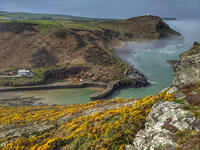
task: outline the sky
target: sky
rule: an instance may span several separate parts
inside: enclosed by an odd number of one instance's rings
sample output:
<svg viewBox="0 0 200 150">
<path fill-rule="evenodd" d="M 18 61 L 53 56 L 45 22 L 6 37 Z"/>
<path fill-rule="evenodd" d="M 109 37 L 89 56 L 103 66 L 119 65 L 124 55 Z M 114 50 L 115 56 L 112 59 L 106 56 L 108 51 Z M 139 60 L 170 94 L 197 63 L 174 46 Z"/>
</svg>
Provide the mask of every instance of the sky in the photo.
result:
<svg viewBox="0 0 200 150">
<path fill-rule="evenodd" d="M 188 18 L 200 18 L 200 0 L 0 0 L 0 11 L 21 12 L 41 13 L 56 14 L 63 14 L 68 15 L 88 17 L 97 18 L 110 18 L 117 19 L 123 18 L 121 19 L 127 18 L 144 15 L 148 12 L 153 15 L 164 17 Z"/>
</svg>

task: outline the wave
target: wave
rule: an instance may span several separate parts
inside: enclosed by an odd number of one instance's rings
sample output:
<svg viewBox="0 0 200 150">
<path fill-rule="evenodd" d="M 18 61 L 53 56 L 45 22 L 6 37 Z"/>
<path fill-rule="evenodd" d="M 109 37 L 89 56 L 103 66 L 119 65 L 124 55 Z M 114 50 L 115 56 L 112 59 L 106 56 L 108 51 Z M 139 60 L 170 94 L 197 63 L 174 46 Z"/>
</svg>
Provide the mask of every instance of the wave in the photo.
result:
<svg viewBox="0 0 200 150">
<path fill-rule="evenodd" d="M 150 81 L 151 84 L 159 84 L 156 82 Z"/>
<path fill-rule="evenodd" d="M 135 53 L 131 53 L 130 56 L 137 57 L 137 54 Z"/>
<path fill-rule="evenodd" d="M 159 53 L 169 54 L 173 54 L 177 52 L 174 50 L 162 49 L 163 50 L 159 50 Z"/>
<path fill-rule="evenodd" d="M 167 48 L 176 48 L 176 45 L 168 45 Z"/>
<path fill-rule="evenodd" d="M 144 49 L 145 52 L 151 52 L 153 50 L 149 49 Z"/>
<path fill-rule="evenodd" d="M 149 83 L 154 84 L 158 84 L 158 82 L 154 81 L 148 80 Z"/>
<path fill-rule="evenodd" d="M 151 77 L 153 75 L 150 73 L 145 74 L 146 76 Z"/>
</svg>

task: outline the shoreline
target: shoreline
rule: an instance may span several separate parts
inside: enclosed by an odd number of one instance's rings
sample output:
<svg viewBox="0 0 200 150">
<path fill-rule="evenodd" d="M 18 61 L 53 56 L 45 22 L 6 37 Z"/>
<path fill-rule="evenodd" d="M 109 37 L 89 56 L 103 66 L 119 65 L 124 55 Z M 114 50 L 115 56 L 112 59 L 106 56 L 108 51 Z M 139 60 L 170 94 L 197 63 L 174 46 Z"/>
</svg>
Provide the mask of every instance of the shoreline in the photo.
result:
<svg viewBox="0 0 200 150">
<path fill-rule="evenodd" d="M 44 90 L 57 89 L 61 89 L 78 88 L 100 88 L 104 90 L 99 90 L 95 93 L 91 95 L 90 95 L 89 99 L 92 101 L 96 100 L 103 99 L 109 96 L 117 89 L 127 87 L 138 88 L 142 87 L 147 86 L 150 84 L 139 80 L 130 78 L 122 80 L 121 80 L 119 80 L 107 84 L 102 82 L 84 82 L 75 84 L 73 83 L 68 83 L 64 82 L 52 84 L 43 85 L 31 86 L 13 87 L 4 86 L 0 87 L 0 92 L 14 92 L 39 90 Z"/>
</svg>

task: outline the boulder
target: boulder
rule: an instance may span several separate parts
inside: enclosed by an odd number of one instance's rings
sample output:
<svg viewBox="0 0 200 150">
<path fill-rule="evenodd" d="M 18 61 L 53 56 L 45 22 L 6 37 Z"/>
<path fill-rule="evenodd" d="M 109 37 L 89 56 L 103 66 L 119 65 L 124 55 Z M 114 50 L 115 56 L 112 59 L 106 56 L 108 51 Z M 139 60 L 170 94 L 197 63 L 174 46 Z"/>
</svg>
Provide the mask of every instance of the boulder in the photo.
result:
<svg viewBox="0 0 200 150">
<path fill-rule="evenodd" d="M 181 87 L 186 84 L 200 82 L 200 54 L 195 54 L 197 55 L 187 56 L 189 57 L 184 57 L 180 60 L 174 65 L 172 66 L 173 68 L 174 75 L 173 86 L 177 87 Z"/>
<path fill-rule="evenodd" d="M 184 85 L 187 84 L 200 82 L 200 45 L 198 42 L 194 42 L 194 43 L 193 47 L 189 50 L 180 55 L 180 59 L 178 60 L 167 60 L 168 64 L 172 66 L 174 75 L 174 78 L 172 86 L 180 88 Z"/>
<path fill-rule="evenodd" d="M 193 116 L 191 112 L 183 109 L 182 107 L 183 105 L 172 102 L 159 102 L 153 106 L 152 110 L 149 114 L 146 120 L 145 129 L 140 131 L 137 133 L 133 142 L 133 145 L 128 145 L 126 146 L 126 150 L 150 150 L 161 149 L 175 150 L 178 145 L 173 139 L 172 135 L 177 131 L 192 130 L 200 131 L 200 122 L 194 117 Z"/>
</svg>

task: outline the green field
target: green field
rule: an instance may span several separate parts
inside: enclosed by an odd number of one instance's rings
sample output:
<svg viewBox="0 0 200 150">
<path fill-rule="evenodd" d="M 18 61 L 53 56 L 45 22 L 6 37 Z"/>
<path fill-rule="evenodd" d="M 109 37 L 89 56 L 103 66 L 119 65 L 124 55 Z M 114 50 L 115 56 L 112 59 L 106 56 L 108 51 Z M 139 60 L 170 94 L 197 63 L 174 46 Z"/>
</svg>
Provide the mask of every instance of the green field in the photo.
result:
<svg viewBox="0 0 200 150">
<path fill-rule="evenodd" d="M 0 19 L 7 19 L 7 17 L 1 16 L 0 15 Z"/>
<path fill-rule="evenodd" d="M 125 24 L 125 20 L 104 19 L 90 18 L 81 17 L 75 16 L 64 15 L 50 14 L 37 14 L 27 13 L 15 12 L 17 13 L 11 12 L 6 12 L 0 11 L 0 19 L 10 18 L 13 20 L 1 20 L 1 22 L 9 22 L 9 21 L 13 22 L 13 21 L 17 22 L 34 23 L 38 24 L 43 28 L 55 26 L 53 27 L 63 27 L 69 29 L 69 28 L 78 29 L 92 30 L 96 30 L 104 28 L 109 29 L 116 29 L 120 27 L 124 22 Z"/>
<path fill-rule="evenodd" d="M 150 22 L 149 23 L 148 20 L 146 16 L 140 17 L 130 18 L 125 20 L 115 19 L 105 19 L 89 18 L 74 16 L 65 15 L 49 14 L 37 14 L 27 13 L 15 12 L 17 13 L 6 12 L 0 11 L 0 17 L 6 17 L 12 19 L 10 20 L 0 20 L 0 22 L 17 22 L 30 23 L 39 24 L 41 28 L 41 32 L 45 31 L 43 32 L 53 31 L 52 27 L 55 29 L 59 28 L 70 29 L 89 30 L 92 31 L 94 30 L 109 29 L 116 32 L 124 34 L 130 32 L 130 31 L 133 27 L 133 25 L 140 26 L 141 26 L 147 23 L 147 21 L 149 25 L 153 24 L 154 26 L 154 21 L 150 20 Z M 148 34 L 146 37 L 149 38 Z M 50 31 L 49 29 L 50 26 Z"/>
<path fill-rule="evenodd" d="M 0 22 L 15 22 L 28 23 L 32 23 L 40 25 L 41 29 L 46 29 L 50 27 L 54 27 L 56 28 L 61 27 L 67 29 L 75 29 L 92 30 L 99 30 L 104 28 L 105 29 L 110 29 L 115 30 L 123 26 L 120 25 L 125 21 L 118 20 L 112 21 L 89 21 L 87 22 L 66 20 L 0 20 Z"/>
<path fill-rule="evenodd" d="M 84 17 L 74 16 L 67 15 L 51 14 L 35 14 L 31 13 L 17 12 L 8 12 L 0 11 L 0 16 L 8 18 L 17 19 L 34 19 L 51 20 L 66 20 L 83 21 L 87 21 L 102 20 L 106 20 L 104 19 L 88 18 Z"/>
</svg>

